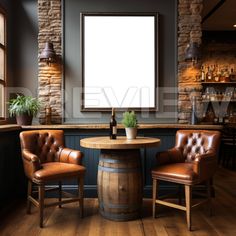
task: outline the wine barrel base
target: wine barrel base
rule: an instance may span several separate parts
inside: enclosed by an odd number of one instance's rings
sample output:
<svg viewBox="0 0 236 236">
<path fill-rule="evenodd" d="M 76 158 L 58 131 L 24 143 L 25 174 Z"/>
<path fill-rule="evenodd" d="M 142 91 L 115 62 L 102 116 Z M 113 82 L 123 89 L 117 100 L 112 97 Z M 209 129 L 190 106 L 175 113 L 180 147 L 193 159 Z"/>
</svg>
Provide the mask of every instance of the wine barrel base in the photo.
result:
<svg viewBox="0 0 236 236">
<path fill-rule="evenodd" d="M 106 212 L 102 210 L 99 210 L 100 214 L 105 218 L 109 220 L 123 222 L 121 221 L 126 221 L 135 220 L 140 218 L 141 213 L 139 212 L 134 213 L 134 212 L 131 213 L 121 214 Z"/>
<path fill-rule="evenodd" d="M 107 219 L 115 221 L 126 221 L 135 219 L 140 218 L 140 216 L 142 205 L 142 199 L 143 187 L 142 180 L 141 161 L 140 150 L 136 149 L 129 150 L 101 150 L 101 152 L 98 169 L 98 188 L 99 210 L 101 215 Z"/>
</svg>

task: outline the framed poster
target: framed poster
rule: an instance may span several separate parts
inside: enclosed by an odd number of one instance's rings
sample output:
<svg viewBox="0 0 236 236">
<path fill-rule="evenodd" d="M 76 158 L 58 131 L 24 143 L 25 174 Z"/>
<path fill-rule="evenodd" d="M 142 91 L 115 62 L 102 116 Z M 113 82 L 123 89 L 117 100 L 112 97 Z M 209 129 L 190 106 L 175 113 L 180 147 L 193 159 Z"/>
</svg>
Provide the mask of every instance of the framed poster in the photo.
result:
<svg viewBox="0 0 236 236">
<path fill-rule="evenodd" d="M 113 107 L 120 109 L 132 109 L 137 110 L 146 109 L 157 110 L 157 100 L 158 64 L 158 13 L 81 13 L 81 47 L 82 91 L 82 111 L 88 111 L 109 110 Z"/>
</svg>

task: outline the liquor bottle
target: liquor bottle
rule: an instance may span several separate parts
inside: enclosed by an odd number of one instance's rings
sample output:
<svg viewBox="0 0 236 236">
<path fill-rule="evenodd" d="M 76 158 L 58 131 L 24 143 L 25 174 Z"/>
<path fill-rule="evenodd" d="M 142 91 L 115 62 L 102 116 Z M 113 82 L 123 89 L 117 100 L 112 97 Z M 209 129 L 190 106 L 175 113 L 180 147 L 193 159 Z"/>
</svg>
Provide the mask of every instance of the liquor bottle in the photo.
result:
<svg viewBox="0 0 236 236">
<path fill-rule="evenodd" d="M 226 67 L 225 72 L 225 82 L 230 82 L 230 74 L 228 68 L 229 67 Z"/>
<path fill-rule="evenodd" d="M 212 74 L 209 66 L 207 69 L 206 78 L 207 82 L 212 82 Z"/>
<path fill-rule="evenodd" d="M 117 133 L 117 123 L 115 119 L 115 110 L 116 109 L 112 108 L 112 114 L 110 122 L 110 139 L 116 139 Z"/>
<path fill-rule="evenodd" d="M 215 82 L 219 82 L 220 80 L 220 74 L 221 76 L 220 70 L 218 65 L 216 65 L 215 72 L 215 77 L 214 75 Z"/>
<path fill-rule="evenodd" d="M 201 82 L 205 82 L 205 70 L 203 65 L 201 68 Z"/>
<path fill-rule="evenodd" d="M 230 76 L 230 80 L 231 82 L 235 82 L 236 80 L 236 74 L 233 68 L 231 68 Z"/>
</svg>

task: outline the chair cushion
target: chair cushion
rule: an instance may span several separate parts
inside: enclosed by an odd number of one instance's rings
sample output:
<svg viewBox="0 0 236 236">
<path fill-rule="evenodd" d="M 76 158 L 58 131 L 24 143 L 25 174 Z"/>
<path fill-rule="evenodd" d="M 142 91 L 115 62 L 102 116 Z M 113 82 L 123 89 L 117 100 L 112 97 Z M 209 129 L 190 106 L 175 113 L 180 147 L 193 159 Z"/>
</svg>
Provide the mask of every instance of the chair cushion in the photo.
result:
<svg viewBox="0 0 236 236">
<path fill-rule="evenodd" d="M 198 175 L 193 170 L 193 164 L 191 163 L 172 163 L 174 164 L 169 164 L 157 167 L 152 170 L 152 176 L 154 179 L 158 179 L 182 184 L 193 184 L 197 182 L 198 180 Z"/>
<path fill-rule="evenodd" d="M 64 163 L 56 162 L 52 162 L 48 163 L 45 163 L 41 165 L 42 167 L 41 169 L 36 171 L 34 174 L 34 181 L 39 182 L 43 182 L 53 180 L 59 180 L 65 178 L 75 177 L 81 175 L 83 175 L 85 171 L 85 167 L 84 167 L 80 165 Z"/>
</svg>

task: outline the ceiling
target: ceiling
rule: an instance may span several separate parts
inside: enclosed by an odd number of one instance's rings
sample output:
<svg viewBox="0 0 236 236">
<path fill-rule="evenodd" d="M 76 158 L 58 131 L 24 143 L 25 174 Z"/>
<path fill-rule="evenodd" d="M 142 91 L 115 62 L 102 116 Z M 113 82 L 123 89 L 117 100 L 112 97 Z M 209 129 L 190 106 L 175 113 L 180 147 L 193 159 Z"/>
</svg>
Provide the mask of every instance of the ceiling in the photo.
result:
<svg viewBox="0 0 236 236">
<path fill-rule="evenodd" d="M 202 26 L 203 30 L 218 31 L 229 31 L 236 30 L 233 26 L 236 22 L 236 0 L 225 0 L 223 4 L 206 19 L 202 24 Z M 218 3 L 223 2 L 222 0 L 203 0 L 203 3 L 202 20 Z"/>
</svg>

